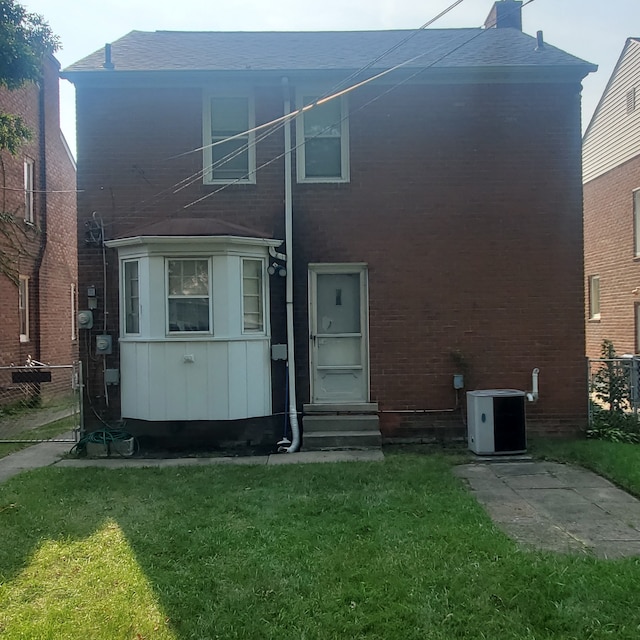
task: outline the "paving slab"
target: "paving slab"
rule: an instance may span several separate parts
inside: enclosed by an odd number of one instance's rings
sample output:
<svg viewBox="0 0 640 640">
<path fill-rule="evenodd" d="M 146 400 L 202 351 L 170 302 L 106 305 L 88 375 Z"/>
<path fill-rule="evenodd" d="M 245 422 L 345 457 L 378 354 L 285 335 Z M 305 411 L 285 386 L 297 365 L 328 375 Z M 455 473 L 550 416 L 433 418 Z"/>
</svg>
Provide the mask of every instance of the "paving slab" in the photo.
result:
<svg viewBox="0 0 640 640">
<path fill-rule="evenodd" d="M 161 458 L 110 457 L 98 458 L 65 458 L 72 447 L 71 443 L 47 442 L 31 446 L 0 459 L 0 482 L 8 479 L 27 470 L 54 465 L 67 468 L 71 467 L 82 468 L 95 467 L 108 469 L 162 467 L 220 465 L 275 465 L 309 463 L 353 462 L 362 461 L 367 462 L 384 460 L 382 450 L 323 451 L 298 452 L 290 454 L 277 454 L 260 456 Z"/>
<path fill-rule="evenodd" d="M 45 442 L 30 446 L 0 459 L 0 482 L 8 479 L 24 471 L 54 464 L 60 460 L 60 458 L 69 452 L 71 445 L 68 443 Z"/>
<path fill-rule="evenodd" d="M 574 466 L 548 462 L 523 461 L 505 463 L 488 461 L 476 462 L 458 467 L 454 471 L 463 480 L 497 525 L 505 532 L 524 545 L 549 551 L 588 554 L 604 558 L 619 558 L 640 555 L 640 501 L 594 473 Z"/>
</svg>

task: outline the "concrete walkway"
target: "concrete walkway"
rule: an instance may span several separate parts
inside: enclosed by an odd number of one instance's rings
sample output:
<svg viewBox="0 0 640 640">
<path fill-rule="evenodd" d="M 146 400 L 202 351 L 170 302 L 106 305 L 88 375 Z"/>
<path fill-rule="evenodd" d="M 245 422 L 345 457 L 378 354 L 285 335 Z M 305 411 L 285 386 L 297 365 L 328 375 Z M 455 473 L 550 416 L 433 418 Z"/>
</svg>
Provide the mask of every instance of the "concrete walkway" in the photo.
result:
<svg viewBox="0 0 640 640">
<path fill-rule="evenodd" d="M 117 457 L 89 459 L 83 458 L 62 458 L 70 451 L 72 444 L 48 442 L 34 445 L 0 459 L 0 483 L 24 471 L 47 466 L 70 467 L 131 468 L 185 466 L 202 466 L 216 464 L 247 464 L 270 465 L 361 461 L 381 461 L 385 458 L 381 450 L 304 452 L 260 456 L 232 457 L 148 458 L 150 459 Z"/>
<path fill-rule="evenodd" d="M 455 474 L 466 480 L 472 493 L 485 508 L 496 524 L 508 534 L 525 545 L 549 551 L 591 554 L 603 558 L 616 558 L 640 555 L 640 501 L 621 490 L 608 481 L 590 471 L 564 464 L 526 461 L 510 462 L 491 461 L 474 463 L 456 467 Z"/>
</svg>

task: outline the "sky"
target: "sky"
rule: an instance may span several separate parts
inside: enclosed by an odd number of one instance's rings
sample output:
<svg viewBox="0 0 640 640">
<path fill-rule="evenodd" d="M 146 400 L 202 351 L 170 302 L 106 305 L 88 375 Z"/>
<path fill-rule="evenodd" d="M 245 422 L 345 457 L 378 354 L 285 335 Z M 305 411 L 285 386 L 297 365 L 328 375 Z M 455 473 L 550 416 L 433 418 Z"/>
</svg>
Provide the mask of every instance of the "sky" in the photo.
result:
<svg viewBox="0 0 640 640">
<path fill-rule="evenodd" d="M 317 5 L 290 0 L 229 0 L 225 3 L 205 0 L 29 0 L 19 0 L 29 11 L 41 14 L 61 40 L 63 48 L 55 54 L 63 68 L 116 40 L 132 30 L 255 31 L 417 29 L 450 5 L 453 0 L 322 0 Z M 532 36 L 542 29 L 546 42 L 599 66 L 598 72 L 587 77 L 583 83 L 583 130 L 589 122 L 627 38 L 640 35 L 640 0 L 535 0 L 523 8 L 523 30 Z M 482 25 L 492 6 L 492 0 L 463 0 L 458 6 L 434 24 L 432 28 L 478 27 Z M 71 147 L 75 151 L 74 87 L 65 79 L 61 83 L 61 127 Z"/>
</svg>

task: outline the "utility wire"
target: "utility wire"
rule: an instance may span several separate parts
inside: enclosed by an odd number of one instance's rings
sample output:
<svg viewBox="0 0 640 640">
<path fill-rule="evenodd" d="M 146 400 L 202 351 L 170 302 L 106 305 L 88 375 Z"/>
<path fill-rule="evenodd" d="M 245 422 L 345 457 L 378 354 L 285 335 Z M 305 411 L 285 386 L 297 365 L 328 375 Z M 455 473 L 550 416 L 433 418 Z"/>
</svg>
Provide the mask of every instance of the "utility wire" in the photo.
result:
<svg viewBox="0 0 640 640">
<path fill-rule="evenodd" d="M 203 175 L 223 165 L 247 151 L 269 136 L 275 133 L 287 124 L 309 110 L 342 96 L 415 62 L 431 52 L 427 51 L 408 59 L 350 86 L 321 97 L 309 104 L 262 124 L 219 141 L 198 147 L 170 157 L 166 160 L 177 159 L 227 142 L 249 136 L 249 141 L 240 148 L 167 188 L 140 202 L 138 206 L 149 204 L 169 192 L 176 193 L 200 180 Z M 337 88 L 369 69 L 383 58 L 399 48 L 418 34 L 464 1 L 465 0 L 455 0 L 452 4 L 367 64 L 334 86 Z M 481 29 L 473 36 L 427 65 L 421 68 L 383 92 L 378 97 L 371 100 L 352 112 L 355 113 L 436 64 L 485 33 L 487 29 Z M 220 192 L 229 187 L 244 181 L 250 176 L 285 155 L 281 153 L 249 173 L 228 183 L 183 207 L 187 208 Z M 259 136 L 251 140 L 251 135 L 263 130 Z M 535 0 L 527 0 L 522 4 L 523 8 Z M 346 117 L 328 127 L 341 123 Z M 294 149 L 298 149 L 301 144 L 297 144 Z M 313 136 L 321 135 L 324 130 Z"/>
<path fill-rule="evenodd" d="M 297 110 L 278 118 L 220 141 L 199 147 L 168 158 L 168 160 L 174 159 L 213 147 L 228 141 L 248 136 L 248 141 L 242 147 L 182 180 L 170 187 L 162 190 L 150 198 L 141 202 L 138 206 L 149 204 L 170 191 L 175 194 L 199 181 L 203 176 L 246 152 L 267 137 L 277 132 L 290 121 L 296 119 L 305 109 Z M 315 102 L 306 107 L 310 109 L 333 98 L 332 94 L 373 66 L 382 59 L 402 46 L 416 35 L 438 20 L 465 0 L 455 0 L 452 4 L 394 45 L 383 52 L 371 61 L 335 85 Z M 251 140 L 251 135 L 263 129 L 267 130 L 256 139 Z M 251 173 L 233 182 L 233 184 L 245 180 Z"/>
<path fill-rule="evenodd" d="M 340 124 L 352 114 L 360 111 L 414 78 L 484 34 L 487 30 L 480 30 L 471 37 L 433 61 L 428 65 L 417 70 L 352 111 L 337 121 L 316 134 L 296 143 L 292 151 L 296 150 L 308 140 L 317 137 L 330 128 Z M 378 74 L 369 79 L 356 84 L 313 103 L 309 107 L 319 105 L 346 94 L 358 88 L 367 84 L 374 79 L 378 79 L 424 56 L 428 52 L 425 52 Z M 245 180 L 249 174 L 223 185 L 217 189 L 183 206 L 183 210 L 189 208 L 219 193 L 227 188 Z M 285 156 L 287 152 L 285 151 L 259 166 L 251 173 L 256 173 L 265 167 Z M 305 112 L 308 108 L 302 108 L 290 113 L 298 115 Z M 536 0 L 525 0 L 521 7 L 523 8 Z"/>
</svg>

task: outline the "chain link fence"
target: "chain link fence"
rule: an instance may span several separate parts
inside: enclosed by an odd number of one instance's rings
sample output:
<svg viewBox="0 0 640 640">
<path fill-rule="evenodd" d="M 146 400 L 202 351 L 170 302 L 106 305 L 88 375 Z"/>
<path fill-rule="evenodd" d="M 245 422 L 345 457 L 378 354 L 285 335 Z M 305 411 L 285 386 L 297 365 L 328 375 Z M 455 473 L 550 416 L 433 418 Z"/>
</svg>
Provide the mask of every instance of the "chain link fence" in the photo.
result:
<svg viewBox="0 0 640 640">
<path fill-rule="evenodd" d="M 0 443 L 32 443 L 49 441 L 74 443 L 78 441 L 83 430 L 81 399 L 82 377 L 81 362 L 76 362 L 70 365 L 46 365 L 30 360 L 23 366 L 0 367 Z"/>
<path fill-rule="evenodd" d="M 588 363 L 589 371 L 590 410 L 589 417 L 590 425 L 593 420 L 594 410 L 599 407 L 606 410 L 620 411 L 640 417 L 640 356 L 625 356 L 624 357 L 593 359 L 589 359 Z"/>
</svg>

